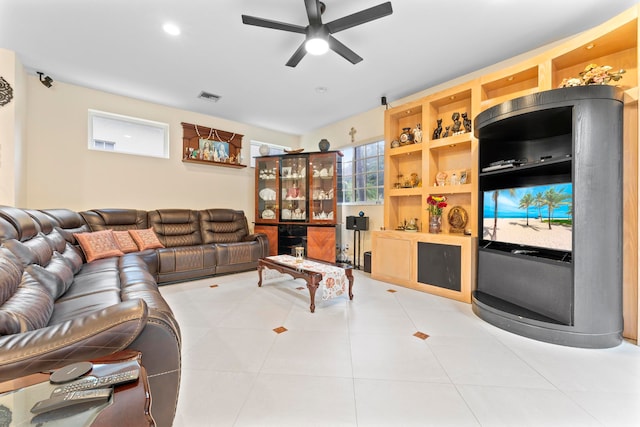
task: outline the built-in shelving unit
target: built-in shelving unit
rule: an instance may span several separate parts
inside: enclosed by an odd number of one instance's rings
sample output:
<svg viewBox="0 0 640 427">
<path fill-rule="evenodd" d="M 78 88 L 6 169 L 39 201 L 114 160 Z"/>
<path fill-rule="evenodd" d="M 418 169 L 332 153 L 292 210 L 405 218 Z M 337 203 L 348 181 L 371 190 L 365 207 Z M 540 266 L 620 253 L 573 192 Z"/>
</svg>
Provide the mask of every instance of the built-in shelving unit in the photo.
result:
<svg viewBox="0 0 640 427">
<path fill-rule="evenodd" d="M 481 236 L 482 230 L 478 228 L 478 179 L 489 184 L 500 175 L 516 182 L 528 179 L 533 175 L 561 173 L 574 158 L 556 158 L 543 164 L 529 165 L 510 171 L 480 173 L 478 166 L 478 142 L 472 131 L 443 137 L 447 126 L 452 125 L 452 114 L 466 112 L 472 120 L 482 112 L 512 99 L 536 95 L 540 92 L 557 88 L 563 79 L 576 77 L 589 64 L 608 65 L 614 68 L 626 70 L 621 81 L 614 82 L 624 93 L 623 180 L 623 292 L 624 337 L 636 340 L 638 332 L 638 91 L 638 5 L 600 25 L 518 63 L 478 76 L 466 82 L 453 84 L 447 88 L 385 111 L 385 179 L 384 230 L 372 232 L 372 275 L 399 284 L 465 301 L 471 301 L 471 291 L 476 287 L 475 256 L 464 253 Z M 426 285 L 418 281 L 418 242 L 436 242 L 445 237 L 448 244 L 459 245 L 462 257 L 470 257 L 472 262 L 460 264 L 461 277 L 471 277 L 470 288 L 456 291 L 435 285 Z M 445 209 L 442 234 L 429 235 L 426 198 L 430 195 L 445 195 L 449 206 Z M 468 226 L 469 236 L 450 232 L 446 218 L 448 211 L 454 206 L 461 206 L 469 215 Z M 419 123 L 423 133 L 422 142 L 399 144 L 404 128 L 414 129 Z M 407 221 L 417 218 L 419 229 L 417 233 L 396 230 Z M 409 187 L 402 184 L 413 172 L 419 175 L 420 184 Z M 462 170 L 466 170 L 466 184 L 451 185 L 451 176 L 455 173 L 458 180 Z M 438 172 L 444 172 L 450 181 L 443 186 L 437 185 Z M 440 138 L 433 138 L 438 119 L 442 120 L 443 130 Z M 545 117 L 541 116 L 536 125 L 542 128 Z M 388 259 L 398 260 L 390 266 Z"/>
</svg>

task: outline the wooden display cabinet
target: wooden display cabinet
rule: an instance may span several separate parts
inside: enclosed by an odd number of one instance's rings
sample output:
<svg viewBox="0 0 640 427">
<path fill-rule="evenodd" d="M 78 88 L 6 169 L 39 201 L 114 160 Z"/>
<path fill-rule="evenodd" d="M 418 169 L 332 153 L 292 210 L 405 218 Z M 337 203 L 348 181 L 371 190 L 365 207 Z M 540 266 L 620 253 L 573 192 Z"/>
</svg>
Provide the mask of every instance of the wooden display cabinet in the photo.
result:
<svg viewBox="0 0 640 427">
<path fill-rule="evenodd" d="M 280 159 L 277 157 L 256 158 L 255 177 L 256 200 L 255 205 L 255 217 L 257 222 L 264 223 L 277 224 L 278 220 L 277 216 L 280 211 L 279 208 L 277 195 L 281 193 L 280 188 Z"/>
<path fill-rule="evenodd" d="M 337 219 L 337 197 L 341 183 L 337 180 L 338 174 L 336 169 L 341 169 L 341 164 L 340 157 L 332 153 L 310 155 L 309 166 L 309 222 L 316 224 L 335 224 Z"/>
<path fill-rule="evenodd" d="M 335 150 L 330 152 L 306 153 L 256 157 L 255 186 L 255 232 L 266 234 L 270 244 L 269 255 L 290 254 L 295 246 L 304 246 L 308 257 L 330 262 L 336 262 L 336 225 L 340 216 L 338 212 L 337 197 L 341 182 L 341 154 Z"/>
</svg>

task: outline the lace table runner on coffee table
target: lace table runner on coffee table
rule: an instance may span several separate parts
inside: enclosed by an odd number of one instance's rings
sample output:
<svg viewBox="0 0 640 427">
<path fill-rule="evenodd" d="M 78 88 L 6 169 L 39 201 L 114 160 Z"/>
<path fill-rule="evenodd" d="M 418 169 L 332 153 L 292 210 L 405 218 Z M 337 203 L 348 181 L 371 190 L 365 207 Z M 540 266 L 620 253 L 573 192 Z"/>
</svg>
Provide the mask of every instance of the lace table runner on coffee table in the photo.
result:
<svg viewBox="0 0 640 427">
<path fill-rule="evenodd" d="M 348 279 L 343 268 L 327 264 L 320 263 L 305 259 L 301 262 L 297 262 L 296 258 L 290 255 L 278 255 L 267 257 L 267 259 L 289 266 L 296 269 L 305 270 L 316 272 L 322 274 L 322 279 L 318 286 L 322 292 L 322 299 L 326 300 L 347 294 L 349 284 Z M 283 275 L 270 269 L 269 271 L 277 274 L 272 276 L 271 272 L 267 277 L 270 278 L 280 277 Z"/>
</svg>

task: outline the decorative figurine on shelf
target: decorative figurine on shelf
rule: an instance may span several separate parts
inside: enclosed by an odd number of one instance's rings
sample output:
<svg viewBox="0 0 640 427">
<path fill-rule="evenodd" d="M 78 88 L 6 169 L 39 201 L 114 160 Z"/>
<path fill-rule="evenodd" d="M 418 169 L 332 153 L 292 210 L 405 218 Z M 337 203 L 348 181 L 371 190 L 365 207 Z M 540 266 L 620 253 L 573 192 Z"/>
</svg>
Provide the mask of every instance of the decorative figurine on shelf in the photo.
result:
<svg viewBox="0 0 640 427">
<path fill-rule="evenodd" d="M 409 223 L 404 226 L 404 230 L 410 232 L 417 232 L 418 230 L 417 222 L 418 220 L 417 218 L 413 218 L 411 219 L 410 219 Z"/>
<path fill-rule="evenodd" d="M 418 174 L 414 172 L 415 173 L 411 173 L 410 184 L 411 187 L 417 187 L 419 182 Z"/>
<path fill-rule="evenodd" d="M 437 126 L 434 131 L 432 137 L 433 140 L 439 139 L 442 133 L 442 119 L 437 119 Z"/>
<path fill-rule="evenodd" d="M 455 172 L 451 174 L 450 180 L 450 184 L 453 185 L 457 185 L 459 184 L 459 180 L 457 175 Z"/>
<path fill-rule="evenodd" d="M 395 188 L 401 188 L 402 186 L 402 182 L 403 174 L 398 174 L 397 177 L 398 181 L 394 184 Z"/>
<path fill-rule="evenodd" d="M 467 182 L 467 171 L 465 170 L 460 172 L 460 184 L 466 184 Z"/>
<path fill-rule="evenodd" d="M 450 136 L 450 134 L 449 134 L 451 126 L 446 126 L 445 129 L 445 131 L 443 135 L 441 136 L 444 138 L 446 138 Z"/>
<path fill-rule="evenodd" d="M 456 135 L 464 132 L 465 131 L 461 129 L 462 127 L 462 123 L 460 120 L 460 113 L 456 112 L 455 111 L 452 115 L 453 124 L 451 130 L 453 135 Z"/>
<path fill-rule="evenodd" d="M 330 146 L 330 144 L 328 140 L 323 138 L 323 139 L 320 140 L 318 145 L 321 152 L 326 152 L 329 150 Z"/>
<path fill-rule="evenodd" d="M 472 123 L 471 119 L 468 118 L 468 113 L 464 112 L 466 113 L 462 113 L 463 124 L 465 132 L 471 133 Z"/>
<path fill-rule="evenodd" d="M 413 135 L 411 132 L 411 128 L 409 127 L 404 127 L 399 139 L 400 140 L 400 144 L 403 145 L 407 144 L 413 141 Z"/>
<path fill-rule="evenodd" d="M 414 143 L 421 143 L 422 141 L 422 131 L 420 123 L 419 122 L 413 130 L 413 139 Z"/>
</svg>

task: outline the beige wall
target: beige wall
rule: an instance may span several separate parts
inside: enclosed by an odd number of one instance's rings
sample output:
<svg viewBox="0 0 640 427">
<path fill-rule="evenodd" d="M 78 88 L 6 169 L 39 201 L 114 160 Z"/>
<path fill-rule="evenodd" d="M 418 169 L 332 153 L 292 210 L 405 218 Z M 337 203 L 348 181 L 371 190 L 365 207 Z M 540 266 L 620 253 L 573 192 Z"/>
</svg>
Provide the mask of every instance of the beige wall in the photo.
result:
<svg viewBox="0 0 640 427">
<path fill-rule="evenodd" d="M 47 88 L 39 82 L 37 76 L 27 76 L 28 107 L 26 163 L 28 179 L 25 207 L 34 208 L 66 207 L 75 210 L 105 207 L 119 207 L 145 209 L 164 208 L 189 208 L 196 209 L 225 207 L 245 210 L 250 222 L 254 216 L 254 169 L 249 167 L 240 169 L 186 163 L 182 162 L 182 122 L 198 124 L 244 135 L 242 154 L 247 165 L 251 139 L 292 146 L 299 146 L 299 137 L 263 129 L 206 115 L 181 110 L 55 81 L 52 88 Z M 88 150 L 88 108 L 166 123 L 170 124 L 170 159 L 163 159 Z"/>
<path fill-rule="evenodd" d="M 22 205 L 25 201 L 25 189 L 26 176 L 25 163 L 22 154 L 24 130 L 26 125 L 25 81 L 23 68 L 15 53 L 4 49 L 0 49 L 0 75 L 9 83 L 13 90 L 13 98 L 10 103 L 0 108 L 0 204 L 11 205 Z"/>
</svg>

